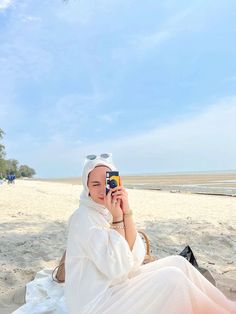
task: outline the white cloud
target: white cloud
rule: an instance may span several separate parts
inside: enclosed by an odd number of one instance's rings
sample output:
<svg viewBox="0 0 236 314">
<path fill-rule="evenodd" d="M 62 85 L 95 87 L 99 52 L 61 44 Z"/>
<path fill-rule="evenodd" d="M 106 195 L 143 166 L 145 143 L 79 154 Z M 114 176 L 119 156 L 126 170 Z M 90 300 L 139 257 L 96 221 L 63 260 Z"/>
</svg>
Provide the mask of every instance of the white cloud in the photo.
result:
<svg viewBox="0 0 236 314">
<path fill-rule="evenodd" d="M 181 117 L 177 117 L 172 122 L 157 128 L 150 130 L 137 130 L 137 135 L 118 138 L 98 142 L 91 140 L 87 142 L 80 141 L 79 134 L 76 140 L 70 139 L 59 135 L 43 140 L 36 139 L 29 137 L 21 138 L 18 145 L 22 147 L 26 147 L 25 151 L 17 149 L 17 143 L 8 143 L 7 146 L 10 151 L 20 151 L 20 155 L 13 155 L 23 163 L 27 163 L 37 170 L 39 176 L 76 176 L 80 175 L 83 163 L 84 156 L 90 153 L 112 152 L 116 163 L 122 173 L 132 173 L 186 171 L 194 171 L 236 169 L 236 150 L 235 141 L 236 127 L 235 123 L 236 111 L 236 97 L 222 100 L 208 107 L 203 111 L 190 114 Z"/>
<path fill-rule="evenodd" d="M 3 10 L 7 9 L 9 7 L 13 4 L 13 0 L 0 0 L 0 11 Z"/>
<path fill-rule="evenodd" d="M 158 128 L 148 131 L 144 130 L 135 136 L 125 138 L 115 139 L 111 141 L 89 145 L 83 148 L 85 155 L 87 151 L 96 151 L 94 152 L 112 151 L 119 166 L 126 172 L 144 172 L 209 170 L 226 169 L 236 169 L 236 146 L 234 146 L 236 130 L 235 120 L 236 116 L 236 97 L 219 101 L 214 105 L 207 107 L 204 111 L 182 117 L 178 117 L 173 122 Z"/>
</svg>

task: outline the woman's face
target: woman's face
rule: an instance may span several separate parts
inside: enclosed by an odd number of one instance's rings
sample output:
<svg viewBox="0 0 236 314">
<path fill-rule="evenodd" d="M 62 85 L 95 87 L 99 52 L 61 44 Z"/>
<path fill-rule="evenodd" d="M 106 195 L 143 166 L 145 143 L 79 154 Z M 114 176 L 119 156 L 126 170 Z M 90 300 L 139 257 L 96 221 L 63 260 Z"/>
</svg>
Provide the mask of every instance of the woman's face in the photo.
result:
<svg viewBox="0 0 236 314">
<path fill-rule="evenodd" d="M 90 198 L 91 196 L 92 200 L 101 205 L 104 205 L 105 203 L 106 187 L 105 180 L 106 182 L 106 172 L 111 170 L 108 167 L 104 166 L 97 166 L 89 173 L 88 180 L 88 190 L 89 188 Z"/>
</svg>

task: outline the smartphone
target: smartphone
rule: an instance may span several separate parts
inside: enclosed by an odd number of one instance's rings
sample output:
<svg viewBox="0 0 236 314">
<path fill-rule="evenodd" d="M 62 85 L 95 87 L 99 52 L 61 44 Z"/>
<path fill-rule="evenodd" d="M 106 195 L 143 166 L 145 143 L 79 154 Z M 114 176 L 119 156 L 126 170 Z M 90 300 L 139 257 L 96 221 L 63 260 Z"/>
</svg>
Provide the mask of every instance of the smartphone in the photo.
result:
<svg viewBox="0 0 236 314">
<path fill-rule="evenodd" d="M 119 171 L 107 171 L 106 174 L 106 194 L 108 193 L 111 188 L 116 188 L 114 187 L 120 186 L 120 180 Z"/>
</svg>

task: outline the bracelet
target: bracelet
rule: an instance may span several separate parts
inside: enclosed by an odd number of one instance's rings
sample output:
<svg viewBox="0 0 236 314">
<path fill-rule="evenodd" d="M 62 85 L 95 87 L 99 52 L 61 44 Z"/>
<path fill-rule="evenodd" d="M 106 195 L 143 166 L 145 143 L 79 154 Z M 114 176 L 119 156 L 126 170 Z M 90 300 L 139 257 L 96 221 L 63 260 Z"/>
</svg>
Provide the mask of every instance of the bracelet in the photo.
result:
<svg viewBox="0 0 236 314">
<path fill-rule="evenodd" d="M 126 213 L 125 212 L 123 216 L 125 217 L 128 216 L 132 216 L 133 215 L 133 211 L 131 210 Z"/>
<path fill-rule="evenodd" d="M 112 224 L 117 224 L 125 221 L 123 220 L 118 221 L 112 222 Z"/>
<path fill-rule="evenodd" d="M 124 224 L 123 226 L 112 226 L 112 229 L 124 229 L 125 228 Z"/>
</svg>

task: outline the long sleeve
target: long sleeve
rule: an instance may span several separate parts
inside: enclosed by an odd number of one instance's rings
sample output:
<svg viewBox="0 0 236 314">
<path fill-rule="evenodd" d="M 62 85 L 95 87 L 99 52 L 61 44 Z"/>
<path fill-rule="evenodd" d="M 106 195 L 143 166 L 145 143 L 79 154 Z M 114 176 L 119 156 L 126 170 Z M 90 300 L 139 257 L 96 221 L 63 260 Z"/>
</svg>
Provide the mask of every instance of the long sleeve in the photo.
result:
<svg viewBox="0 0 236 314">
<path fill-rule="evenodd" d="M 127 275 L 134 265 L 134 256 L 137 263 L 138 257 L 136 253 L 133 255 L 126 240 L 116 231 L 108 228 L 103 228 L 93 227 L 90 231 L 88 242 L 88 251 L 89 257 L 94 263 L 101 273 L 102 273 L 106 276 L 111 280 Z"/>
<path fill-rule="evenodd" d="M 146 252 L 143 240 L 142 239 L 138 232 L 137 233 L 134 245 L 132 251 L 132 252 L 134 263 L 132 270 L 133 271 L 137 270 L 142 264 L 145 257 Z"/>
</svg>

